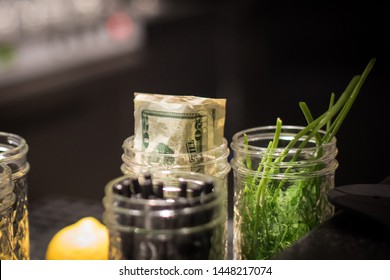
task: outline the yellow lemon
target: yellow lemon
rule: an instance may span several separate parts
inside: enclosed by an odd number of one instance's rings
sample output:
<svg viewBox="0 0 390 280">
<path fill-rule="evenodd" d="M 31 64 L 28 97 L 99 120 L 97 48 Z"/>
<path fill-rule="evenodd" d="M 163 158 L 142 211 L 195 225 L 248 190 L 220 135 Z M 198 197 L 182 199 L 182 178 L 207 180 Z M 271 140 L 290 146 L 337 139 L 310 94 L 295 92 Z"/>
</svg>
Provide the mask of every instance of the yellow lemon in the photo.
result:
<svg viewBox="0 0 390 280">
<path fill-rule="evenodd" d="M 108 260 L 109 235 L 106 226 L 93 217 L 84 217 L 75 223 L 65 227 L 56 233 L 50 241 L 47 248 L 46 255 L 47 260 Z"/>
</svg>

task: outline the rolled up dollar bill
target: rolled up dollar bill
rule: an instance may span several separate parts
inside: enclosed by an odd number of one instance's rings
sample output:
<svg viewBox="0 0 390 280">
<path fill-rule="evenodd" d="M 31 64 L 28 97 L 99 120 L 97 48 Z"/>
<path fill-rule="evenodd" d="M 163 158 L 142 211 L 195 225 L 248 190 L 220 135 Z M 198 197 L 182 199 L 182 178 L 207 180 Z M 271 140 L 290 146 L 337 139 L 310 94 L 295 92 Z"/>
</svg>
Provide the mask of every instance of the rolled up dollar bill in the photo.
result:
<svg viewBox="0 0 390 280">
<path fill-rule="evenodd" d="M 198 97 L 142 93 L 134 93 L 134 105 L 135 131 L 134 148 L 137 150 L 167 154 L 187 154 L 203 152 L 216 147 L 222 144 L 224 133 L 225 115 L 226 99 Z"/>
</svg>

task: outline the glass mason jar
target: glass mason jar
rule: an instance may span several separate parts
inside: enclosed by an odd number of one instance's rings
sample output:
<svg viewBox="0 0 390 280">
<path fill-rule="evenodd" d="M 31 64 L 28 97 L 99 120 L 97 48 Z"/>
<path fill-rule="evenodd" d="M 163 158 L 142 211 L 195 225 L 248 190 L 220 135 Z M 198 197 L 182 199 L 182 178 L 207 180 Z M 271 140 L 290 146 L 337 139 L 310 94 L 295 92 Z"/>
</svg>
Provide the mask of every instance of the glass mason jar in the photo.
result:
<svg viewBox="0 0 390 280">
<path fill-rule="evenodd" d="M 11 176 L 11 171 L 9 167 L 4 164 L 0 164 L 0 260 L 10 260 L 15 259 L 13 250 L 13 246 L 12 242 L 13 238 L 12 233 L 12 207 L 15 201 L 15 194 L 13 193 L 14 185 Z"/>
<path fill-rule="evenodd" d="M 273 139 L 275 132 L 275 126 L 265 126 L 240 131 L 234 135 L 231 145 L 234 155 L 231 161 L 234 175 L 234 196 L 233 249 L 234 259 L 270 259 L 289 246 L 319 224 L 333 215 L 334 208 L 327 198 L 328 191 L 334 187 L 334 177 L 338 164 L 336 158 L 337 150 L 335 137 L 329 144 L 317 145 L 315 136 L 308 141 L 306 136 L 301 137 L 293 148 L 286 149 L 287 144 L 304 128 L 299 126 L 283 126 L 279 139 L 279 146 L 274 149 L 269 148 L 269 144 Z M 302 149 L 297 148 L 302 142 L 307 142 Z M 318 132 L 323 135 L 323 131 Z"/>
<path fill-rule="evenodd" d="M 228 175 L 231 169 L 228 158 L 230 152 L 227 141 L 224 137 L 221 146 L 205 151 L 189 154 L 185 153 L 181 154 L 166 154 L 154 152 L 147 152 L 134 149 L 134 135 L 125 139 L 122 146 L 123 150 L 121 170 L 124 175 L 136 175 L 149 170 L 153 172 L 157 170 L 162 170 L 189 171 L 212 176 L 220 181 L 218 185 L 220 185 L 224 193 L 225 200 L 224 205 L 227 213 L 228 210 L 228 201 L 227 197 L 228 189 Z M 226 229 L 227 231 L 228 217 L 226 214 Z M 226 251 L 228 246 L 228 240 L 226 237 Z M 228 234 L 226 230 L 225 234 Z"/>
<path fill-rule="evenodd" d="M 213 177 L 198 173 L 173 170 L 160 171 L 144 172 L 136 176 L 125 175 L 110 181 L 105 188 L 103 221 L 109 230 L 110 241 L 109 250 L 109 259 L 113 260 L 124 259 L 151 259 L 162 260 L 185 259 L 226 259 L 226 212 L 223 206 L 225 198 L 219 181 Z M 135 177 L 140 183 L 140 189 L 145 188 L 144 174 L 148 174 L 153 182 L 152 187 L 154 195 L 158 193 L 158 186 L 161 186 L 160 197 L 153 196 L 148 198 L 140 196 L 143 191 L 137 193 L 135 184 L 130 184 Z M 119 185 L 122 189 L 126 185 L 130 190 L 131 196 L 116 193 L 113 189 Z M 206 191 L 205 184 L 213 185 L 213 191 Z M 183 196 L 181 184 L 186 181 L 185 195 Z"/>
<path fill-rule="evenodd" d="M 0 132 L 0 163 L 4 163 L 10 167 L 12 174 L 12 178 L 14 185 L 15 201 L 12 207 L 12 218 L 11 216 L 13 233 L 12 240 L 14 258 L 18 260 L 28 260 L 30 252 L 29 245 L 29 238 L 28 205 L 27 194 L 27 176 L 30 166 L 27 160 L 28 145 L 24 139 L 18 135 L 5 132 Z"/>
</svg>

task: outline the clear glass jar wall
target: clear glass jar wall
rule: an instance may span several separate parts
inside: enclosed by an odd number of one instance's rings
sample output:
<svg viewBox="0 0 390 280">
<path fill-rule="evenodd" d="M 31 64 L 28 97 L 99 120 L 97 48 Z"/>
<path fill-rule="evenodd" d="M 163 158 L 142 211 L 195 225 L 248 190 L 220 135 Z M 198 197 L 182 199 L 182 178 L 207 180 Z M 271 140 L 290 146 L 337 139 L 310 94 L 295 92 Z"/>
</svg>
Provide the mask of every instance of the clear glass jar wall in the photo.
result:
<svg viewBox="0 0 390 280">
<path fill-rule="evenodd" d="M 337 153 L 336 140 L 324 145 L 317 145 L 314 137 L 301 149 L 297 148 L 286 149 L 287 145 L 303 127 L 295 126 L 284 126 L 280 135 L 278 148 L 270 149 L 268 145 L 273 139 L 275 132 L 275 126 L 269 126 L 248 129 L 235 134 L 231 145 L 234 155 L 231 163 L 234 175 L 234 227 L 233 249 L 234 259 L 270 259 L 296 241 L 309 231 L 332 215 L 334 211 L 332 204 L 327 200 L 327 192 L 334 187 L 334 175 L 338 165 L 336 158 Z M 307 139 L 305 135 L 297 141 L 297 147 Z"/>
<path fill-rule="evenodd" d="M 28 146 L 25 140 L 21 136 L 5 132 L 0 132 L 0 162 L 9 166 L 12 173 L 12 178 L 14 185 L 15 201 L 12 207 L 12 228 L 13 234 L 12 239 L 12 243 L 14 259 L 23 260 L 29 259 L 30 252 L 29 231 L 28 210 L 27 187 L 27 176 L 30 167 L 27 158 Z"/>
<path fill-rule="evenodd" d="M 0 164 L 0 260 L 9 260 L 16 259 L 14 255 L 13 248 L 13 242 L 12 219 L 12 206 L 15 201 L 15 195 L 13 192 L 14 186 L 11 175 L 11 171 L 9 167 L 4 164 Z"/>
</svg>

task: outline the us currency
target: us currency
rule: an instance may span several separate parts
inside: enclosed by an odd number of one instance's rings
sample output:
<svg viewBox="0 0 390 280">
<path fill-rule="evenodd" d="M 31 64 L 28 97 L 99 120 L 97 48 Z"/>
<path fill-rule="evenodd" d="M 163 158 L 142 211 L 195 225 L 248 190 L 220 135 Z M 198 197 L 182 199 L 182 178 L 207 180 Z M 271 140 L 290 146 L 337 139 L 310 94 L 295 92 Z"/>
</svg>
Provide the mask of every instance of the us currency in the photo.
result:
<svg viewBox="0 0 390 280">
<path fill-rule="evenodd" d="M 188 164 L 196 163 L 204 159 L 194 156 L 204 152 L 221 145 L 223 140 L 224 134 L 226 99 L 218 98 L 209 98 L 193 96 L 183 96 L 158 94 L 140 93 L 134 93 L 134 108 L 135 130 L 134 149 L 142 151 L 164 154 L 188 154 Z"/>
</svg>

